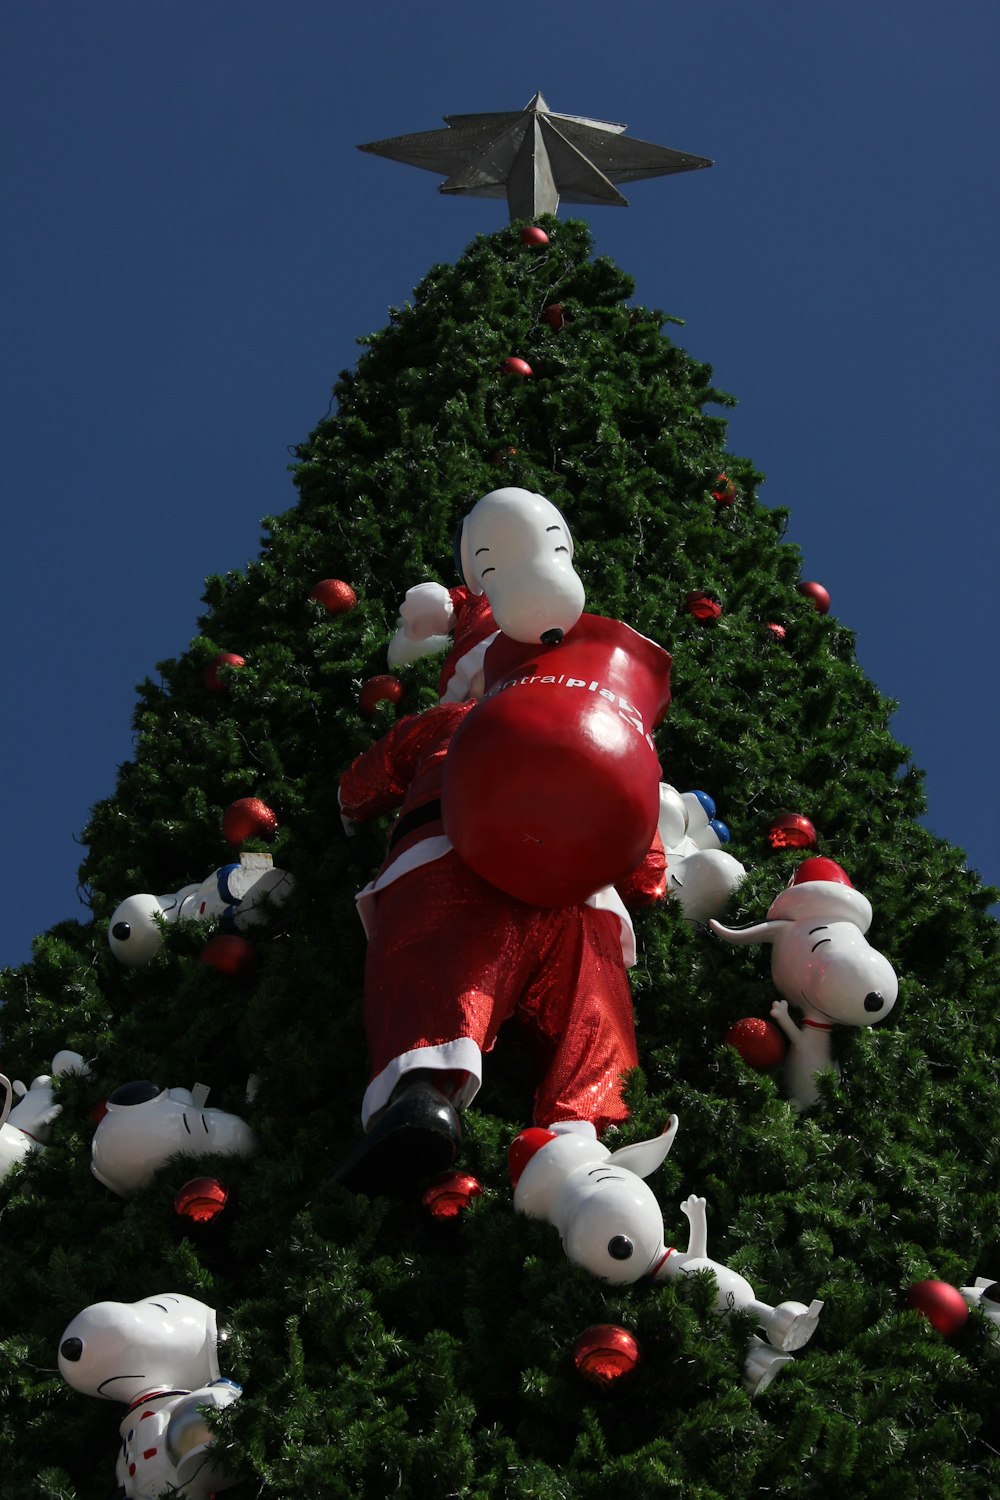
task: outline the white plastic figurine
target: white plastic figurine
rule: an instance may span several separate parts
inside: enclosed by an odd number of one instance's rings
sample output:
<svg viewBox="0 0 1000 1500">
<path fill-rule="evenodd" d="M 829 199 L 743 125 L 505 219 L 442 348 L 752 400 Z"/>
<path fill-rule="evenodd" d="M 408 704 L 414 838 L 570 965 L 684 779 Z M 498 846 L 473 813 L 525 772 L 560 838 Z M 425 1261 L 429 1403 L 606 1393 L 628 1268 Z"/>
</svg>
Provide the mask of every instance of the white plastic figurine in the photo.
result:
<svg viewBox="0 0 1000 1500">
<path fill-rule="evenodd" d="M 730 929 L 711 919 L 709 927 L 731 944 L 770 943 L 772 979 L 782 998 L 772 1003 L 771 1014 L 790 1042 L 785 1061 L 785 1084 L 794 1107 L 806 1110 L 820 1098 L 814 1075 L 835 1066 L 829 1038 L 834 1024 L 866 1027 L 883 1019 L 893 1007 L 898 993 L 897 976 L 888 960 L 869 945 L 865 937 L 872 919 L 872 905 L 851 884 L 844 871 L 831 860 L 819 857 L 804 861 L 770 907 L 765 921 L 743 929 Z M 789 1015 L 789 1003 L 802 1012 L 801 1028 Z"/>
<path fill-rule="evenodd" d="M 53 1058 L 51 1075 L 38 1075 L 27 1088 L 19 1079 L 12 1082 L 0 1074 L 0 1084 L 5 1096 L 0 1112 L 0 1181 L 33 1150 L 41 1149 L 48 1140 L 52 1124 L 62 1112 L 62 1106 L 54 1102 L 53 1078 L 72 1073 L 87 1073 L 84 1058 L 76 1052 L 62 1050 Z M 15 1096 L 20 1101 L 11 1107 Z"/>
<path fill-rule="evenodd" d="M 208 920 L 219 917 L 230 920 L 237 929 L 244 930 L 266 918 L 265 900 L 278 905 L 291 893 L 293 882 L 291 874 L 274 868 L 271 856 L 263 853 L 244 853 L 239 861 L 219 868 L 199 884 L 189 885 L 174 893 L 158 896 L 142 893 L 129 897 L 116 908 L 109 924 L 108 941 L 117 959 L 126 966 L 138 966 L 151 962 L 162 945 L 161 922 L 173 923 L 179 920 Z"/>
<path fill-rule="evenodd" d="M 233 1155 L 246 1158 L 256 1151 L 256 1139 L 250 1127 L 237 1116 L 220 1109 L 204 1107 L 209 1090 L 200 1083 L 191 1091 L 181 1088 L 161 1089 L 155 1084 L 144 1080 L 124 1085 L 111 1094 L 92 1141 L 92 1171 L 95 1177 L 119 1196 L 128 1197 L 151 1181 L 155 1173 L 173 1156 Z"/>
<path fill-rule="evenodd" d="M 583 1132 L 554 1132 L 533 1128 L 521 1133 L 511 1147 L 511 1174 L 515 1184 L 514 1209 L 547 1222 L 558 1230 L 568 1259 L 612 1283 L 631 1283 L 648 1276 L 658 1280 L 712 1270 L 718 1286 L 716 1307 L 721 1316 L 739 1308 L 757 1316 L 768 1342 L 754 1337 L 745 1363 L 744 1386 L 752 1396 L 765 1389 L 794 1350 L 807 1343 L 816 1327 L 823 1303 L 784 1302 L 775 1307 L 758 1299 L 752 1287 L 740 1274 L 706 1257 L 707 1234 L 704 1198 L 690 1197 L 681 1206 L 691 1226 L 688 1252 L 668 1248 L 664 1242 L 662 1214 L 654 1194 L 643 1179 L 665 1160 L 677 1130 L 677 1116 L 671 1116 L 666 1131 L 658 1138 L 611 1151 Z"/>
<path fill-rule="evenodd" d="M 715 803 L 706 793 L 699 791 L 681 793 L 667 783 L 661 783 L 658 829 L 666 853 L 668 891 L 681 906 L 685 919 L 691 922 L 703 922 L 722 913 L 730 896 L 746 875 L 745 867 L 722 847 L 729 839 L 728 828 L 716 819 Z"/>
<path fill-rule="evenodd" d="M 88 1306 L 63 1330 L 57 1359 L 62 1377 L 78 1392 L 127 1404 L 129 1409 L 120 1426 L 122 1442 L 115 1469 L 121 1495 L 130 1500 L 156 1500 L 166 1493 L 201 1500 L 238 1482 L 226 1472 L 203 1411 L 228 1406 L 240 1396 L 240 1387 L 220 1376 L 216 1311 L 187 1295 L 170 1293 L 152 1296 L 132 1304 L 107 1301 Z"/>
<path fill-rule="evenodd" d="M 979 1277 L 972 1286 L 961 1287 L 959 1291 L 970 1307 L 978 1307 L 991 1325 L 990 1333 L 994 1340 L 1000 1345 L 1000 1283 L 990 1278 Z"/>
</svg>

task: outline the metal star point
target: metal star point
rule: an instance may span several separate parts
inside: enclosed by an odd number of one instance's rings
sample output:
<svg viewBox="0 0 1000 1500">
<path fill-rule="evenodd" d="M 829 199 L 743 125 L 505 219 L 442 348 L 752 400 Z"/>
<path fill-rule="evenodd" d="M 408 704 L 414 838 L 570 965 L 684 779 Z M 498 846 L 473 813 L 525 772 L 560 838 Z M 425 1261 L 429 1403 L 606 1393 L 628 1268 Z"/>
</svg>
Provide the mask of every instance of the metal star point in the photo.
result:
<svg viewBox="0 0 1000 1500">
<path fill-rule="evenodd" d="M 711 160 L 625 136 L 625 125 L 551 112 L 541 93 L 536 93 L 523 110 L 516 112 L 445 116 L 446 128 L 406 135 L 361 145 L 358 149 L 441 174 L 447 179 L 438 187 L 443 194 L 507 199 L 510 219 L 529 218 L 556 212 L 560 199 L 574 204 L 628 206 L 615 184 L 711 166 Z"/>
</svg>

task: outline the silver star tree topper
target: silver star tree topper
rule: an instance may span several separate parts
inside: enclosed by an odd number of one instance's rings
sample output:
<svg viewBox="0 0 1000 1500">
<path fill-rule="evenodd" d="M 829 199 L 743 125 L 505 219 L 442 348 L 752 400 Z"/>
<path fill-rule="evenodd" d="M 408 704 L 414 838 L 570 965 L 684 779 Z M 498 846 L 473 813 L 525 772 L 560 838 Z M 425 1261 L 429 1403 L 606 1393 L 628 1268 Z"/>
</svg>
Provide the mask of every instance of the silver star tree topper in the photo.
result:
<svg viewBox="0 0 1000 1500">
<path fill-rule="evenodd" d="M 361 145 L 358 149 L 445 175 L 440 193 L 507 199 L 510 219 L 534 218 L 544 213 L 555 213 L 560 199 L 577 204 L 627 206 L 627 201 L 614 184 L 711 166 L 711 160 L 624 136 L 625 125 L 551 112 L 540 92 L 519 112 L 445 116 L 447 128 L 406 135 Z"/>
</svg>

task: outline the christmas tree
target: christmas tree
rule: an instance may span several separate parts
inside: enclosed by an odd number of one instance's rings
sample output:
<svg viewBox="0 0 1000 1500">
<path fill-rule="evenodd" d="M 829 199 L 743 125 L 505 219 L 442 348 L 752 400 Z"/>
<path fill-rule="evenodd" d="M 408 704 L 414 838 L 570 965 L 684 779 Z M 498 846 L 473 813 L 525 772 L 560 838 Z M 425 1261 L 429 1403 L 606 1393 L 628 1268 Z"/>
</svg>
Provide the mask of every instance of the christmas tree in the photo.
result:
<svg viewBox="0 0 1000 1500">
<path fill-rule="evenodd" d="M 3 976 L 3 1068 L 27 1078 L 68 1047 L 89 1065 L 56 1078 L 45 1150 L 25 1149 L 3 1180 L 2 1460 L 5 1494 L 86 1500 L 111 1494 L 119 1407 L 71 1391 L 55 1367 L 62 1331 L 90 1304 L 183 1293 L 216 1309 L 227 1326 L 220 1366 L 244 1394 L 208 1418 L 240 1497 L 734 1495 L 989 1496 L 1000 1482 L 995 1440 L 1000 1352 L 982 1308 L 947 1337 L 906 1298 L 924 1280 L 966 1286 L 1000 1273 L 996 1155 L 999 945 L 990 900 L 957 852 L 921 827 L 921 777 L 891 733 L 891 706 L 858 669 L 849 627 L 802 594 L 798 552 L 783 541 L 786 514 L 760 504 L 755 466 L 726 450 L 725 395 L 666 330 L 679 320 L 635 303 L 630 278 L 594 250 L 584 224 L 540 218 L 548 243 L 524 243 L 518 223 L 475 241 L 453 265 L 436 265 L 336 385 L 336 409 L 297 450 L 295 507 L 266 521 L 259 559 L 244 572 L 209 579 L 197 639 L 139 687 L 136 754 L 85 830 L 92 923 L 64 923 L 37 940 L 33 964 Z M 824 1301 L 814 1337 L 758 1396 L 743 1388 L 744 1355 L 759 1325 L 749 1311 L 718 1317 L 714 1275 L 611 1286 L 568 1261 L 551 1224 L 513 1213 L 507 1148 L 531 1119 L 532 1069 L 513 1038 L 502 1036 L 464 1125 L 460 1169 L 482 1188 L 455 1217 L 434 1216 L 420 1182 L 395 1197 L 356 1194 L 336 1181 L 336 1168 L 359 1137 L 358 1110 L 368 1077 L 362 1011 L 365 942 L 353 898 L 380 863 L 388 823 L 344 837 L 337 777 L 398 717 L 436 704 L 439 660 L 400 666 L 401 703 L 365 686 L 382 674 L 403 591 L 424 579 L 454 585 L 454 528 L 478 498 L 503 485 L 547 495 L 568 519 L 590 611 L 624 622 L 671 651 L 673 700 L 655 742 L 667 782 L 712 793 L 748 873 L 724 914 L 728 926 L 759 921 L 805 857 L 771 829 L 783 813 L 816 826 L 819 855 L 837 862 L 875 909 L 870 939 L 899 975 L 899 1000 L 881 1023 L 834 1032 L 841 1072 L 820 1071 L 817 1104 L 797 1113 L 776 1069 L 753 1066 L 724 1037 L 741 1018 L 766 1018 L 775 999 L 767 947 L 723 944 L 669 898 L 638 915 L 639 962 L 632 972 L 640 1066 L 628 1080 L 629 1118 L 605 1139 L 613 1148 L 656 1137 L 674 1112 L 681 1124 L 672 1152 L 652 1177 L 669 1247 L 687 1232 L 679 1203 L 693 1193 L 707 1198 L 710 1255 L 746 1277 L 764 1303 Z M 254 1155 L 176 1154 L 127 1197 L 95 1182 L 90 1163 L 95 1106 L 136 1080 L 151 1082 L 119 1103 L 198 1083 L 254 1130 Z M 193 887 L 240 854 L 267 853 L 296 883 L 260 924 L 218 946 L 219 919 L 169 922 L 149 963 L 119 963 L 107 930 L 125 897 Z M 572 1353 L 582 1333 L 600 1323 L 626 1329 L 642 1353 L 638 1368 L 601 1388 Z M 200 1224 L 177 1208 L 210 1200 L 229 1197 L 219 1217 Z M 247 798 L 252 821 L 226 841 L 224 816 Z"/>
</svg>

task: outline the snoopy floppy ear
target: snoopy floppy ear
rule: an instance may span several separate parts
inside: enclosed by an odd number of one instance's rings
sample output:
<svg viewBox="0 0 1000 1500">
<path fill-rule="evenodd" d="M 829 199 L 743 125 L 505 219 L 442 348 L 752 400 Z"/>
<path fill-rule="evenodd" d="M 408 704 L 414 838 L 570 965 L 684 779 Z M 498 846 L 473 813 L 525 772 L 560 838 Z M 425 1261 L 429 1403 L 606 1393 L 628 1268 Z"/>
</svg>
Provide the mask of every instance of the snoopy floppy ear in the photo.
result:
<svg viewBox="0 0 1000 1500">
<path fill-rule="evenodd" d="M 764 921 L 742 928 L 727 928 L 712 917 L 708 924 L 711 930 L 718 936 L 735 945 L 749 945 L 757 942 L 772 943 L 777 940 L 782 930 L 786 929 L 791 925 L 786 921 Z"/>
<path fill-rule="evenodd" d="M 610 1159 L 618 1166 L 626 1169 L 644 1178 L 652 1174 L 662 1163 L 672 1146 L 679 1125 L 678 1116 L 670 1115 L 664 1132 L 660 1136 L 651 1140 L 636 1143 L 623 1147 L 612 1153 Z"/>
</svg>

